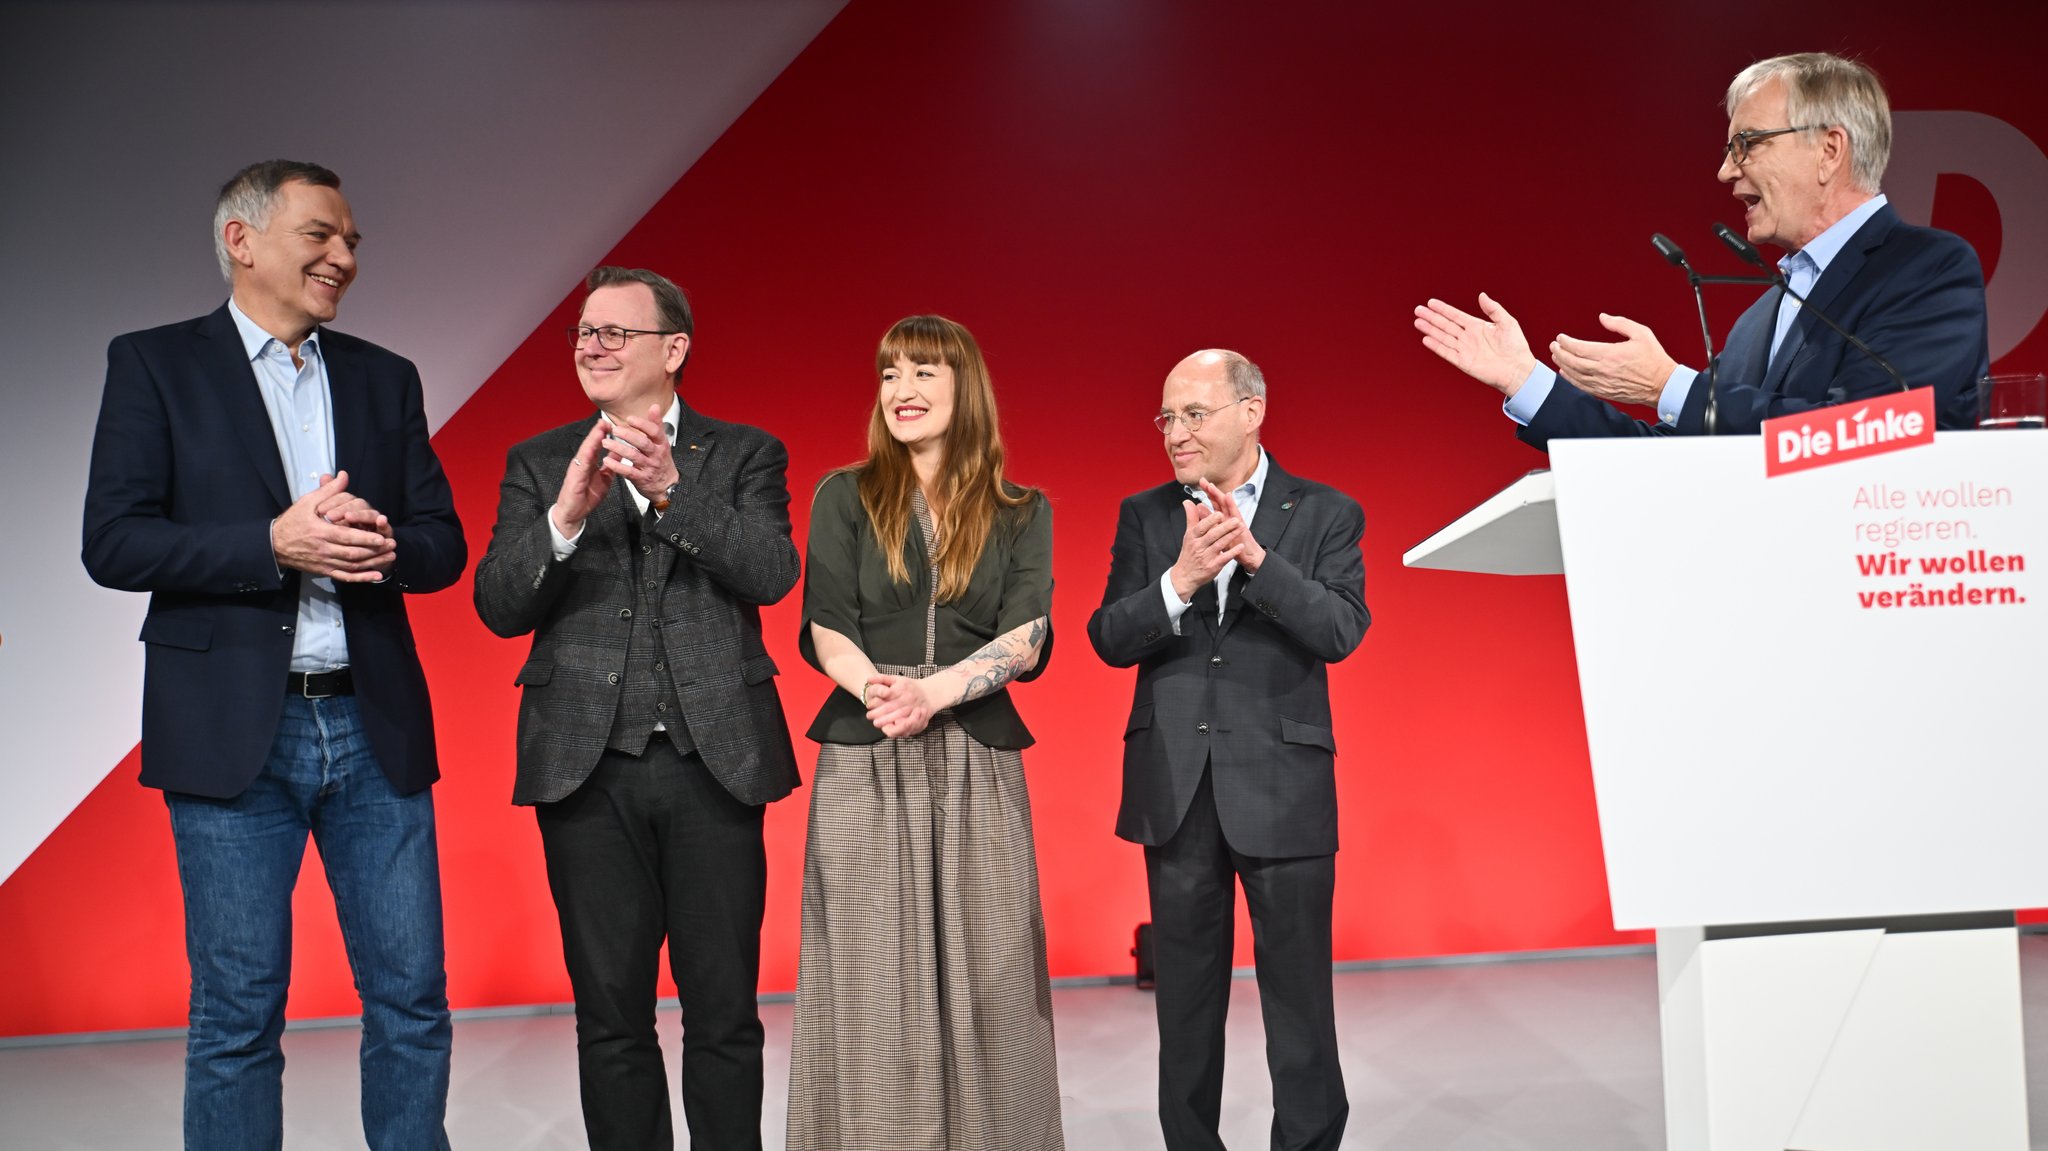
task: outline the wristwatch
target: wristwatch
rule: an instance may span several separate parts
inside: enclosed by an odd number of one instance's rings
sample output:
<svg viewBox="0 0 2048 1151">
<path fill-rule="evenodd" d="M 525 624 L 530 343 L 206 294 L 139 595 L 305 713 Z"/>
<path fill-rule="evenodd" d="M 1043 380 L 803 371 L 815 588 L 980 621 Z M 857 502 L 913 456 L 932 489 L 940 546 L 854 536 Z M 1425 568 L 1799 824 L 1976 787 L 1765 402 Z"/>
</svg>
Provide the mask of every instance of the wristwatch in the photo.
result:
<svg viewBox="0 0 2048 1151">
<path fill-rule="evenodd" d="M 681 484 L 677 483 L 669 486 L 660 496 L 649 504 L 656 513 L 664 513 L 669 507 Z"/>
</svg>

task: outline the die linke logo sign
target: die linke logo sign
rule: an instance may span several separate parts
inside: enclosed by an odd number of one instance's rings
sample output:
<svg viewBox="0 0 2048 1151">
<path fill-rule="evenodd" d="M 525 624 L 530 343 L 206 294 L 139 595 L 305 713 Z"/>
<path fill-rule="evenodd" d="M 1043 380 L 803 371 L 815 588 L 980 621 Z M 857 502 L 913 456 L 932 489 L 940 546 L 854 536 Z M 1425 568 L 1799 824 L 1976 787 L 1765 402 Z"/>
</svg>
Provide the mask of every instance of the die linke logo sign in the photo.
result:
<svg viewBox="0 0 2048 1151">
<path fill-rule="evenodd" d="M 1844 404 L 1769 420 L 1763 424 L 1767 477 L 1850 461 L 1933 442 L 1935 425 L 1933 388 L 1921 387 L 1853 404 Z"/>
</svg>

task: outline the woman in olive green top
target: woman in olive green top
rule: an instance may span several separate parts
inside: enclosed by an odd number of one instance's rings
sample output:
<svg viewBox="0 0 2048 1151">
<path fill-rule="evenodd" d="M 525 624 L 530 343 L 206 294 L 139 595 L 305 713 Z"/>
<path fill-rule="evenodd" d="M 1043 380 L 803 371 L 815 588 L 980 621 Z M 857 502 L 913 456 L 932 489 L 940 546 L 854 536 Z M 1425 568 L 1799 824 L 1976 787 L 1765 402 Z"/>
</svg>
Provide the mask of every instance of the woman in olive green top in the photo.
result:
<svg viewBox="0 0 2048 1151">
<path fill-rule="evenodd" d="M 793 1151 L 879 1148 L 1024 1151 L 1063 1148 L 1043 931 L 1022 750 L 1033 742 L 1010 700 L 1006 685 L 1038 675 L 1050 653 L 1051 513 L 1042 493 L 1006 482 L 992 386 L 978 347 L 966 328 L 937 316 L 914 316 L 894 324 L 878 348 L 879 389 L 869 422 L 867 461 L 828 475 L 813 500 L 800 641 L 803 655 L 838 685 L 807 733 L 823 745 L 814 777 L 804 875 L 800 965 L 794 1028 L 787 1146 Z"/>
</svg>

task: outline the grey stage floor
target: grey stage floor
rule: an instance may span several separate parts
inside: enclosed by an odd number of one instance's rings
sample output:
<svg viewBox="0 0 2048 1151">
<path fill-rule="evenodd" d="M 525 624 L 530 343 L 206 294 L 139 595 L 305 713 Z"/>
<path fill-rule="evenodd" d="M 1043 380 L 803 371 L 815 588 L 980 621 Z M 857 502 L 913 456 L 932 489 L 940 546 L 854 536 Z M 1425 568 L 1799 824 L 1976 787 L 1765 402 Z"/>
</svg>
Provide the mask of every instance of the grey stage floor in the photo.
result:
<svg viewBox="0 0 2048 1151">
<path fill-rule="evenodd" d="M 1339 1016 L 1352 1117 L 1344 1147 L 1454 1151 L 1632 1151 L 1663 1146 L 1654 962 L 1648 955 L 1628 955 L 1350 971 L 1337 976 Z M 139 1151 L 178 1147 L 182 1041 L 161 1039 L 0 1049 L 0 1147 L 41 1150 Z M 552 1014 L 462 1019 L 457 1026 L 448 1132 L 455 1147 L 467 1151 L 543 1151 L 582 1148 L 570 1017 Z M 1150 996 L 1127 985 L 1057 989 L 1054 1000 L 1068 1147 L 1078 1151 L 1161 1148 L 1152 1112 L 1154 1043 Z M 286 1038 L 286 1146 L 296 1151 L 363 1148 L 356 1111 L 355 1030 L 294 1029 Z M 1255 987 L 1240 979 L 1233 994 L 1223 1133 L 1232 1149 L 1265 1148 L 1270 1108 Z M 2048 936 L 2022 937 L 2033 1147 L 2048 1147 Z M 767 1146 L 781 1149 L 791 1007 L 780 1002 L 763 1008 L 768 1030 Z M 661 1018 L 674 1078 L 677 1017 L 670 1009 Z"/>
</svg>

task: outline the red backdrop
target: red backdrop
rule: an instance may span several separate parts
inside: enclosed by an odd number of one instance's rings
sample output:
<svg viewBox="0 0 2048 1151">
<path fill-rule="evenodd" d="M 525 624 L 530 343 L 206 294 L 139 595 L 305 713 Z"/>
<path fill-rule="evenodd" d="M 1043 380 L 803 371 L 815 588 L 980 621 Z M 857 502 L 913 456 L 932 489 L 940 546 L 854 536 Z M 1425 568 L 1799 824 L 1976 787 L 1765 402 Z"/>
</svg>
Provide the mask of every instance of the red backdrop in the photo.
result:
<svg viewBox="0 0 2048 1151">
<path fill-rule="evenodd" d="M 1111 835 L 1130 674 L 1097 664 L 1083 634 L 1104 582 L 1117 500 L 1169 474 L 1149 421 L 1166 368 L 1195 347 L 1230 345 L 1262 364 L 1272 389 L 1266 444 L 1291 469 L 1347 489 L 1367 507 L 1367 597 L 1376 621 L 1359 653 L 1334 670 L 1342 821 L 1336 947 L 1340 960 L 1571 947 L 1635 940 L 1611 930 L 1561 581 L 1404 571 L 1401 552 L 1543 458 L 1515 442 L 1491 394 L 1433 361 L 1409 329 L 1409 309 L 1431 295 L 1466 304 L 1483 287 L 1517 311 L 1532 335 L 1597 333 L 1594 312 L 1619 311 L 1654 325 L 1678 356 L 1697 361 L 1689 293 L 1646 242 L 1661 229 L 1722 271 L 1705 225 L 1740 213 L 1714 179 L 1726 79 L 1756 56 L 1815 47 L 1857 53 L 1880 68 L 1900 109 L 1973 108 L 2048 141 L 2048 112 L 2030 59 L 2048 15 L 1949 9 L 1930 25 L 1924 4 L 1777 4 L 1757 24 L 1666 4 L 1590 3 L 1574 11 L 1495 1 L 1410 12 L 1350 3 L 950 3 L 945 0 L 856 0 L 606 258 L 665 271 L 691 292 L 701 328 L 683 390 L 703 412 L 768 427 L 787 441 L 799 543 L 819 476 L 860 453 L 875 339 L 898 316 L 938 310 L 975 330 L 994 368 L 1014 476 L 1049 490 L 1056 510 L 1058 650 L 1048 675 L 1017 693 L 1040 742 L 1028 755 L 1054 975 L 1127 972 L 1131 926 L 1146 917 L 1140 853 Z M 186 991 L 178 892 L 160 800 L 136 785 L 133 755 L 1 888 L 0 1034 L 181 1025 Z M 458 1007 L 568 999 L 532 815 L 510 806 L 516 671 L 527 645 L 492 638 L 474 618 L 467 583 L 412 605 L 435 696 L 445 776 L 438 789 L 452 992 Z M 565 283 L 563 302 L 436 437 L 477 557 L 487 542 L 506 447 L 586 410 L 560 337 L 579 293 Z M 324 888 L 311 861 L 302 891 L 292 1015 L 351 1015 L 357 1010 Z M 763 989 L 793 986 L 805 803 L 803 790 L 770 810 L 771 879 Z M 796 596 L 764 614 L 792 727 L 801 732 L 828 688 L 795 654 Z M 1995 268 L 1999 211 L 1982 185 L 1960 175 L 1941 182 L 1934 222 L 1969 236 Z M 562 151 L 598 181 L 608 140 Z M 2048 343 L 2036 333 L 2004 362 L 2042 367 Z M 1738 291 L 1710 301 L 1722 330 L 1749 299 Z"/>
</svg>

